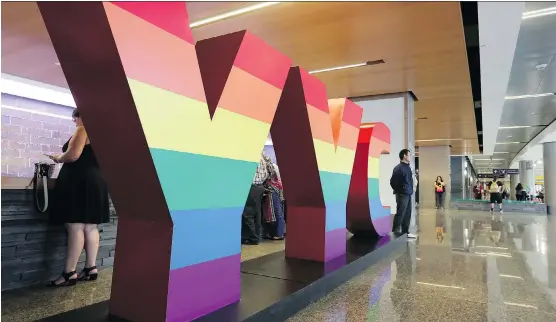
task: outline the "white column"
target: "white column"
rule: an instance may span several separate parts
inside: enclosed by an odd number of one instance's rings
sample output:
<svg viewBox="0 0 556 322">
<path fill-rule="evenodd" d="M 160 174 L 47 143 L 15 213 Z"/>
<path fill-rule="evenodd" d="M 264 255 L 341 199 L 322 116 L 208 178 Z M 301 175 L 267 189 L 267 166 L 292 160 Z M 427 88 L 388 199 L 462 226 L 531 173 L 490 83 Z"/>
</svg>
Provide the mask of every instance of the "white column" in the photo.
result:
<svg viewBox="0 0 556 322">
<path fill-rule="evenodd" d="M 523 160 L 519 162 L 519 178 L 520 182 L 525 190 L 528 190 L 528 188 L 532 191 L 534 190 L 535 182 L 535 176 L 534 172 L 533 161 L 527 160 Z"/>
<path fill-rule="evenodd" d="M 415 128 L 414 103 L 414 99 L 413 95 L 408 92 L 404 96 L 405 125 L 405 142 L 407 147 L 411 152 L 411 157 L 410 166 L 413 173 L 415 176 Z M 417 233 L 418 229 L 416 225 L 416 219 L 417 213 L 416 209 L 415 190 L 411 198 L 412 213 L 411 218 L 409 232 L 412 233 Z"/>
<path fill-rule="evenodd" d="M 382 122 L 389 128 L 391 133 L 390 144 L 391 151 L 389 155 L 382 155 L 380 158 L 380 179 L 379 183 L 380 187 L 380 195 L 381 201 L 384 206 L 390 206 L 393 214 L 396 210 L 395 197 L 392 192 L 389 182 L 393 169 L 399 162 L 398 154 L 400 150 L 406 148 L 410 150 L 413 157 L 415 152 L 414 125 L 414 97 L 409 93 L 397 93 L 393 94 L 380 95 L 354 98 L 351 100 L 363 108 L 362 123 L 375 122 Z M 412 201 L 413 208 L 410 232 L 416 233 L 415 220 L 415 201 Z M 414 172 L 414 158 L 411 159 L 411 167 Z"/>
<path fill-rule="evenodd" d="M 556 210 L 556 142 L 547 142 L 543 144 L 543 154 L 544 176 L 544 186 L 545 202 L 547 205 L 549 214 L 553 214 L 556 213 L 555 208 Z"/>
</svg>

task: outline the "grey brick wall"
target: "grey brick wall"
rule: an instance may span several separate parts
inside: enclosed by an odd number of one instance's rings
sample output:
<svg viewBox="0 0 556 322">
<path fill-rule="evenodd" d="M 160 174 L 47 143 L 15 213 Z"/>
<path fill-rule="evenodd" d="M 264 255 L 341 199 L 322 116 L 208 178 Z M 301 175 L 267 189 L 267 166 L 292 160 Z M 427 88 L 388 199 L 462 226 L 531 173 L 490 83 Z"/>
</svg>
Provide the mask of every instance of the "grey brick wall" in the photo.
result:
<svg viewBox="0 0 556 322">
<path fill-rule="evenodd" d="M 2 189 L 1 212 L 1 261 L 2 273 L 1 277 L 2 291 L 45 282 L 58 276 L 63 270 L 67 242 L 66 233 L 63 227 L 49 225 L 48 214 L 43 214 L 36 212 L 33 203 L 32 190 L 14 189 Z M 118 219 L 111 203 L 111 218 L 110 223 L 100 225 L 100 247 L 96 265 L 103 268 L 112 266 L 114 261 L 117 224 Z M 84 251 L 79 260 L 78 269 L 84 267 L 85 255 Z"/>
<path fill-rule="evenodd" d="M 6 108 L 1 108 L 1 136 L 2 142 L 1 175 L 20 177 L 33 177 L 34 163 L 46 160 L 44 153 L 60 153 L 62 146 L 72 134 L 75 126 L 71 120 Z M 2 94 L 2 105 L 34 111 L 40 111 L 63 116 L 70 116 L 73 108 L 9 95 Z"/>
</svg>

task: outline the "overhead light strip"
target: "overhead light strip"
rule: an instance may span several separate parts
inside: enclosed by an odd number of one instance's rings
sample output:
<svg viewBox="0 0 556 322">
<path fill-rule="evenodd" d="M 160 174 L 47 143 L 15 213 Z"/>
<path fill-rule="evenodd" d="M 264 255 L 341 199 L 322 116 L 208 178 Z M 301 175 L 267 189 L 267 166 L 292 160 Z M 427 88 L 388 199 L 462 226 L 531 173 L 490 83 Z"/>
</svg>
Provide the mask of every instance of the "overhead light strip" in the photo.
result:
<svg viewBox="0 0 556 322">
<path fill-rule="evenodd" d="M 544 9 L 531 11 L 523 13 L 522 18 L 523 20 L 532 18 L 544 16 L 549 15 L 556 14 L 556 7 L 552 7 Z"/>
<path fill-rule="evenodd" d="M 508 100 L 512 100 L 528 98 L 544 97 L 549 96 L 553 96 L 556 94 L 554 93 L 544 93 L 540 94 L 532 94 L 528 95 L 510 96 L 506 96 L 505 99 Z"/>
<path fill-rule="evenodd" d="M 327 72 L 341 70 L 360 67 L 375 65 L 383 64 L 385 63 L 383 59 L 378 59 L 380 60 L 376 60 L 359 63 L 353 64 L 334 67 L 321 69 L 312 70 L 307 73 L 312 74 Z"/>
<path fill-rule="evenodd" d="M 1 81 L 1 92 L 7 94 L 41 101 L 71 107 L 77 107 L 70 91 L 66 89 L 30 80 L 7 74 L 2 74 Z"/>
<path fill-rule="evenodd" d="M 419 140 L 415 140 L 415 142 L 428 142 L 445 141 L 453 141 L 466 140 L 462 138 L 457 138 L 455 139 L 429 139 Z"/>
<path fill-rule="evenodd" d="M 500 126 L 499 129 L 513 129 L 530 128 L 534 126 Z"/>
<path fill-rule="evenodd" d="M 325 72 L 334 71 L 340 70 L 353 68 L 365 66 L 367 65 L 366 61 L 365 63 L 360 63 L 348 65 L 341 66 L 329 68 L 313 70 L 308 72 L 309 74 L 313 74 Z"/>
<path fill-rule="evenodd" d="M 497 166 L 502 164 L 504 163 L 488 163 L 490 164 L 482 163 L 476 163 L 477 166 L 485 167 L 492 166 Z"/>
<path fill-rule="evenodd" d="M 523 142 L 498 142 L 495 144 L 499 145 L 512 144 L 519 144 Z"/>
<path fill-rule="evenodd" d="M 6 109 L 24 112 L 40 115 L 46 116 L 63 119 L 68 120 L 72 120 L 72 117 L 68 116 L 39 111 L 22 108 L 4 105 L 0 105 L 2 109 Z"/>
<path fill-rule="evenodd" d="M 220 21 L 226 19 L 240 15 L 258 10 L 272 6 L 281 3 L 279 2 L 264 2 L 234 10 L 214 16 L 197 21 L 190 24 L 190 28 L 196 28 L 202 26 Z"/>
</svg>

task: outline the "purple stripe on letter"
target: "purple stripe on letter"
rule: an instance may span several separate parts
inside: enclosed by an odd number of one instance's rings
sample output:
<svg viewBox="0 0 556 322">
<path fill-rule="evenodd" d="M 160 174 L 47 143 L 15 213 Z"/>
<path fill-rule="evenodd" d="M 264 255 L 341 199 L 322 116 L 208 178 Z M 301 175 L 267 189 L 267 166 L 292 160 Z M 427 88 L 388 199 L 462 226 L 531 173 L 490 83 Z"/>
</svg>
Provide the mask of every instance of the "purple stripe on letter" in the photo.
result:
<svg viewBox="0 0 556 322">
<path fill-rule="evenodd" d="M 392 229 L 392 221 L 391 216 L 387 216 L 385 217 L 384 217 L 373 220 L 373 224 L 378 234 L 382 236 L 386 235 L 390 233 Z"/>
<path fill-rule="evenodd" d="M 168 290 L 167 308 L 166 317 L 166 322 L 177 322 L 190 321 L 210 313 L 232 303 L 240 300 L 241 291 L 240 274 L 241 254 L 235 255 L 177 269 L 170 271 Z"/>
<path fill-rule="evenodd" d="M 325 262 L 343 255 L 346 253 L 346 248 L 347 232 L 346 228 L 341 228 L 332 230 L 325 233 Z"/>
</svg>

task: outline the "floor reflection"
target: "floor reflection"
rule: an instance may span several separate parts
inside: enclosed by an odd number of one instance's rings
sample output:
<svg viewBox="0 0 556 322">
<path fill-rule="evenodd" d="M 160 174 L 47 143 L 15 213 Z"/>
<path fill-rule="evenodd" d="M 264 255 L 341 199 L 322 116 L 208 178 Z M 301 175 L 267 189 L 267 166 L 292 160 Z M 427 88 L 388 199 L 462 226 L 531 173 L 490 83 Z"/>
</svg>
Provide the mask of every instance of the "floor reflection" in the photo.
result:
<svg viewBox="0 0 556 322">
<path fill-rule="evenodd" d="M 421 210 L 419 217 L 420 230 L 418 242 L 409 243 L 405 251 L 379 263 L 290 319 L 289 322 L 302 321 L 491 321 L 555 321 L 556 312 L 556 225 L 552 217 L 523 214 L 499 214 Z"/>
</svg>

